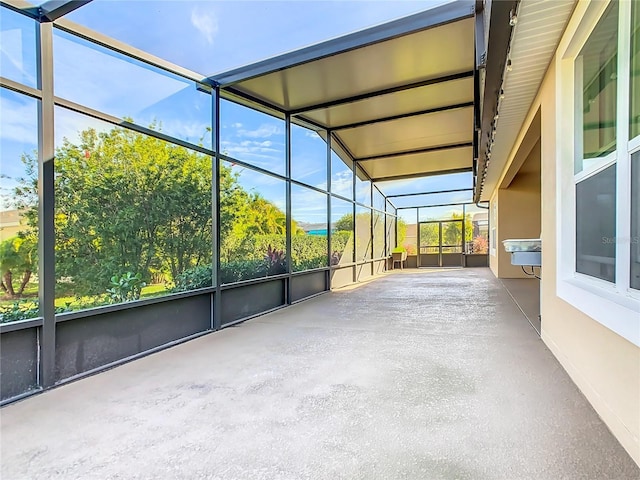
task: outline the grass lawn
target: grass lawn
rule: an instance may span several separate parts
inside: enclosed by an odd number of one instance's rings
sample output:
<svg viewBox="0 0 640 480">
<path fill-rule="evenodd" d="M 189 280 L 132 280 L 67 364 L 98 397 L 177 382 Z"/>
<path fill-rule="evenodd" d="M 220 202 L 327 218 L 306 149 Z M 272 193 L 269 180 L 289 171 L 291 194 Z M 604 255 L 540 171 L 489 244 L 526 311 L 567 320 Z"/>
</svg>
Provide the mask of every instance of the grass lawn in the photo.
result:
<svg viewBox="0 0 640 480">
<path fill-rule="evenodd" d="M 83 297 L 79 300 L 72 295 L 56 298 L 55 303 L 55 307 L 66 307 L 68 303 L 72 309 L 74 306 L 91 304 L 99 299 L 101 297 L 90 297 L 92 296 Z M 152 284 L 143 288 L 141 292 L 141 298 L 150 298 L 159 296 L 168 290 L 165 284 Z M 38 298 L 38 285 L 30 283 L 25 289 L 23 296 L 20 300 L 37 302 Z M 10 305 L 19 300 L 16 299 L 5 299 L 0 300 L 0 306 Z"/>
</svg>

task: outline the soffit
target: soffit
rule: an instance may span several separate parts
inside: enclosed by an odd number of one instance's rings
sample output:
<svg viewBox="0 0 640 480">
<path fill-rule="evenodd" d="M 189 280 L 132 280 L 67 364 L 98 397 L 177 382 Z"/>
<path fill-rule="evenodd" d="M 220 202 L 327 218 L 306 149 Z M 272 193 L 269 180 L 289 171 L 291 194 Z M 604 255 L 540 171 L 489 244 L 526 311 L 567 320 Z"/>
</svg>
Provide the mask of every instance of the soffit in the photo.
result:
<svg viewBox="0 0 640 480">
<path fill-rule="evenodd" d="M 514 30 L 509 57 L 511 60 L 512 70 L 506 72 L 503 84 L 504 97 L 499 101 L 495 140 L 491 152 L 491 162 L 487 170 L 487 175 L 481 196 L 481 201 L 489 201 L 491 194 L 494 190 L 511 155 L 512 150 L 533 102 L 575 5 L 573 1 L 557 1 L 541 2 L 537 0 L 522 0 L 518 12 L 518 22 Z"/>
</svg>

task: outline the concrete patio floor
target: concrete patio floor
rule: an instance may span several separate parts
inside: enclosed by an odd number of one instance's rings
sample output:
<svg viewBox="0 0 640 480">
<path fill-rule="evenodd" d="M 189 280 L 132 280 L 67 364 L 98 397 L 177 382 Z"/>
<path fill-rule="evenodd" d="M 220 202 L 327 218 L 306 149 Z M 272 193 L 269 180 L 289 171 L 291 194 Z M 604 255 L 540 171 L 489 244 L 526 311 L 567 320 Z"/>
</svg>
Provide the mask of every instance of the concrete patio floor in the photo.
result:
<svg viewBox="0 0 640 480">
<path fill-rule="evenodd" d="M 638 479 L 640 470 L 620 446 L 548 350 L 502 286 L 487 269 L 394 272 L 358 288 L 331 293 L 166 350 L 3 408 L 1 414 L 2 480 L 41 479 L 387 479 Z"/>
</svg>

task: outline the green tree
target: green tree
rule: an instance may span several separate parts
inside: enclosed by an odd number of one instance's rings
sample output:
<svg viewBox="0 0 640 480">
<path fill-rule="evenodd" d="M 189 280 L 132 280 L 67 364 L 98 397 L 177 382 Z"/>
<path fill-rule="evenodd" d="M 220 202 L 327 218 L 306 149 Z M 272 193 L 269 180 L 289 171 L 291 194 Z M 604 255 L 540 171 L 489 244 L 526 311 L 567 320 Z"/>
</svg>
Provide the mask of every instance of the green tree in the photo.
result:
<svg viewBox="0 0 640 480">
<path fill-rule="evenodd" d="M 405 220 L 401 218 L 397 217 L 397 243 L 398 245 L 402 245 L 406 237 L 407 228 L 407 224 Z"/>
<path fill-rule="evenodd" d="M 101 134 L 90 128 L 79 133 L 80 141 L 75 144 L 66 139 L 56 151 L 55 164 L 55 185 L 56 275 L 71 281 L 75 295 L 91 295 L 104 293 L 112 276 L 129 272 L 140 273 L 145 281 L 156 275 L 165 275 L 172 279 L 183 270 L 211 260 L 211 161 L 209 157 L 155 138 L 120 128 L 114 128 Z M 26 154 L 23 158 L 28 176 L 20 182 L 16 195 L 25 206 L 32 206 L 27 218 L 33 226 L 38 220 L 33 198 L 36 194 L 35 158 Z"/>
<path fill-rule="evenodd" d="M 421 247 L 438 246 L 439 242 L 439 225 L 436 221 L 436 223 L 423 223 L 419 224 L 420 234 L 420 243 Z"/>
<path fill-rule="evenodd" d="M 337 231 L 353 231 L 353 224 L 354 226 L 353 217 L 353 213 L 348 213 L 340 217 L 335 223 L 333 228 Z"/>
<path fill-rule="evenodd" d="M 462 245 L 462 221 L 443 221 L 442 226 L 442 241 L 443 245 L 456 246 Z M 440 241 L 440 225 L 438 221 L 431 223 L 420 223 L 420 241 L 421 247 L 438 246 Z M 464 219 L 465 227 L 465 241 L 471 241 L 473 234 L 473 228 L 470 214 Z M 451 218 L 454 220 L 462 220 L 462 214 L 454 213 Z M 429 253 L 435 253 L 430 251 Z"/>
<path fill-rule="evenodd" d="M 117 127 L 105 132 L 87 129 L 79 133 L 79 140 L 73 143 L 65 138 L 55 155 L 55 214 L 56 276 L 77 296 L 104 294 L 107 288 L 113 287 L 113 279 L 135 278 L 142 284 L 167 280 L 174 283 L 192 284 L 183 280 L 196 272 L 212 272 L 212 162 L 209 156 L 148 136 Z M 270 250 L 283 257 L 287 227 L 285 212 L 258 193 L 246 191 L 240 184 L 240 177 L 230 166 L 220 166 L 220 195 L 221 261 L 234 281 L 271 271 L 263 268 Z M 29 225 L 37 226 L 37 162 L 34 155 L 23 155 L 26 174 L 15 191 L 17 202 L 27 213 Z M 315 259 L 300 258 L 300 264 L 319 262 L 314 248 L 304 248 L 302 238 L 299 247 Z M 292 231 L 296 236 L 307 237 L 293 220 Z M 197 285 L 207 284 L 205 279 Z"/>
<path fill-rule="evenodd" d="M 455 222 L 449 222 L 444 225 L 443 232 L 443 244 L 448 245 L 462 245 L 462 222 L 457 221 Z M 473 237 L 473 227 L 471 217 L 471 215 L 467 215 L 464 219 L 462 213 L 453 213 L 452 218 L 455 220 L 463 220 L 464 222 L 465 234 L 465 241 L 471 241 Z"/>
<path fill-rule="evenodd" d="M 37 239 L 32 235 L 19 235 L 7 239 L 0 243 L 0 269 L 2 277 L 0 281 L 0 289 L 12 298 L 16 298 L 22 296 L 27 285 L 32 275 L 37 269 Z M 20 284 L 17 289 L 13 286 L 16 278 L 21 278 Z"/>
</svg>

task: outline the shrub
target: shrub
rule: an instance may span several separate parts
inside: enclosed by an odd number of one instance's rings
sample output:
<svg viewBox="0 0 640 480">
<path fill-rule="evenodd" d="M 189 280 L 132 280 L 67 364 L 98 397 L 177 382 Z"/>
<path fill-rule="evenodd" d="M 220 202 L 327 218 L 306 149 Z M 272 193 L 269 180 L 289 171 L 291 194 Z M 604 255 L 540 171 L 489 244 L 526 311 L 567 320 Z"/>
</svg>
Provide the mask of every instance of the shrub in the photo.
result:
<svg viewBox="0 0 640 480">
<path fill-rule="evenodd" d="M 119 276 L 115 275 L 111 277 L 110 286 L 106 291 L 113 303 L 122 303 L 139 299 L 142 288 L 146 286 L 146 283 L 142 281 L 142 275 L 138 273 L 127 272 Z"/>
<path fill-rule="evenodd" d="M 327 265 L 327 237 L 316 235 L 296 235 L 292 237 L 292 266 L 294 271 L 300 271 L 328 266 Z"/>
<path fill-rule="evenodd" d="M 232 283 L 255 278 L 266 277 L 268 270 L 267 262 L 262 259 L 258 260 L 245 260 L 233 261 L 221 264 L 221 283 L 225 284 Z"/>
<path fill-rule="evenodd" d="M 332 239 L 332 244 L 331 265 L 338 265 L 344 253 L 347 249 L 347 245 L 352 241 L 353 235 L 351 231 L 338 231 L 333 233 L 332 232 L 331 241 Z"/>
<path fill-rule="evenodd" d="M 284 250 L 280 250 L 273 248 L 269 245 L 266 253 L 264 257 L 265 263 L 266 261 L 267 275 L 275 275 L 287 272 L 286 256 Z"/>
<path fill-rule="evenodd" d="M 38 303 L 32 300 L 21 300 L 0 306 L 0 323 L 6 323 L 36 318 L 40 316 Z M 67 313 L 76 310 L 92 308 L 105 304 L 104 297 L 100 296 L 92 300 L 86 301 L 78 299 L 73 304 L 69 302 L 64 306 L 55 307 L 55 314 Z"/>
<path fill-rule="evenodd" d="M 472 253 L 480 254 L 484 254 L 488 253 L 488 242 L 486 238 L 482 236 L 478 236 L 473 239 L 472 249 Z"/>
<path fill-rule="evenodd" d="M 212 266 L 210 265 L 201 265 L 188 269 L 176 276 L 175 282 L 175 286 L 172 290 L 174 293 L 209 287 L 212 287 Z"/>
<path fill-rule="evenodd" d="M 407 244 L 409 243 L 406 244 L 402 247 L 405 248 L 409 256 L 410 255 L 416 255 L 417 253 L 417 246 L 414 244 Z"/>
<path fill-rule="evenodd" d="M 32 301 L 16 301 L 9 304 L 0 306 L 0 323 L 5 323 L 35 318 L 39 316 L 39 308 L 37 303 Z"/>
</svg>

